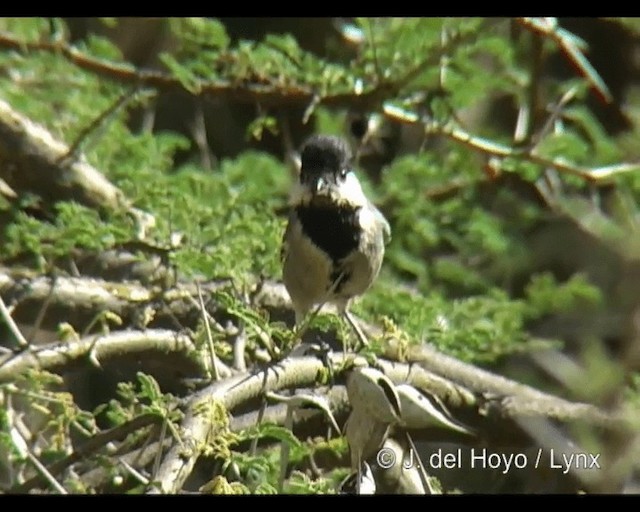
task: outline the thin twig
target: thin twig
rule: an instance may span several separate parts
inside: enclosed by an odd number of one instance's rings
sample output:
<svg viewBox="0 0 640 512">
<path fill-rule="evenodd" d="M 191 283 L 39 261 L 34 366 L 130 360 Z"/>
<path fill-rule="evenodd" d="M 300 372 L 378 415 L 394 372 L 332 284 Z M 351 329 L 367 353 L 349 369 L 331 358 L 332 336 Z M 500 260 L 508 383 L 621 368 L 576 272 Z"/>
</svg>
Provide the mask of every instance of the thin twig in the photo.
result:
<svg viewBox="0 0 640 512">
<path fill-rule="evenodd" d="M 40 309 L 31 329 L 30 336 L 30 340 L 33 342 L 39 332 L 40 328 L 52 299 L 56 282 L 56 275 L 52 275 L 50 291 L 45 299 Z"/>
<path fill-rule="evenodd" d="M 63 165 L 67 162 L 74 160 L 77 156 L 77 153 L 84 140 L 102 124 L 104 120 L 115 112 L 123 105 L 132 98 L 137 91 L 137 87 L 133 87 L 122 94 L 106 109 L 90 122 L 91 123 L 81 130 L 76 139 L 69 147 L 66 153 L 59 158 L 58 164 Z"/>
<path fill-rule="evenodd" d="M 151 481 L 155 480 L 162 457 L 162 449 L 158 450 L 154 459 L 153 467 L 151 473 Z M 159 443 L 161 447 L 164 443 L 164 439 L 165 440 L 168 422 L 168 420 L 165 416 L 163 419 L 159 436 Z"/>
<path fill-rule="evenodd" d="M 373 34 L 372 24 L 372 20 L 369 18 L 367 21 L 367 33 L 369 41 L 372 51 L 373 62 L 377 80 L 380 82 L 384 80 L 384 78 L 379 61 L 378 62 L 377 50 Z"/>
<path fill-rule="evenodd" d="M 17 341 L 19 346 L 23 349 L 29 347 L 29 344 L 14 321 L 12 317 L 1 296 L 0 297 L 0 313 L 2 317 L 14 336 Z"/>
<path fill-rule="evenodd" d="M 426 134 L 443 136 L 479 152 L 489 155 L 502 158 L 515 158 L 529 161 L 545 168 L 554 168 L 563 173 L 579 177 L 590 182 L 597 182 L 608 179 L 619 174 L 640 170 L 640 163 L 623 163 L 597 167 L 583 167 L 569 162 L 562 157 L 550 158 L 535 153 L 535 149 L 526 149 L 516 148 L 488 139 L 475 136 L 450 123 L 445 124 L 422 121 L 418 115 L 409 111 L 401 111 L 392 106 L 385 106 L 384 114 L 396 121 L 408 124 L 418 124 L 424 126 Z"/>
<path fill-rule="evenodd" d="M 432 495 L 441 494 L 438 490 L 434 488 L 430 481 L 425 469 L 426 466 L 423 463 L 419 455 L 419 453 L 413 440 L 409 432 L 405 430 L 405 434 L 409 447 L 409 449 L 413 452 L 413 456 L 418 459 L 417 469 L 424 489 Z"/>
<path fill-rule="evenodd" d="M 211 361 L 211 369 L 214 382 L 215 381 L 219 380 L 219 375 L 217 366 L 217 362 L 211 330 L 209 324 L 208 318 L 199 282 L 196 280 L 196 286 L 203 320 L 206 332 L 208 347 L 210 355 Z"/>
<path fill-rule="evenodd" d="M 88 457 L 111 442 L 122 439 L 131 433 L 158 422 L 159 416 L 152 414 L 146 414 L 137 417 L 121 425 L 95 435 L 76 448 L 73 453 L 64 458 L 52 463 L 46 468 L 48 473 L 52 475 L 58 475 L 67 468 L 84 458 Z M 25 493 L 34 488 L 42 484 L 43 480 L 42 476 L 35 477 L 10 490 L 14 493 Z"/>
<path fill-rule="evenodd" d="M 90 336 L 79 340 L 62 343 L 53 343 L 40 348 L 37 352 L 25 351 L 10 360 L 3 361 L 0 367 L 0 382 L 6 382 L 14 379 L 28 369 L 33 368 L 51 371 L 58 371 L 67 367 L 74 362 L 87 357 L 93 349 L 96 356 L 101 360 L 123 355 L 130 355 L 137 352 L 155 351 L 166 354 L 171 353 L 183 355 L 185 363 L 191 362 L 190 357 L 195 351 L 192 341 L 188 336 L 167 330 L 156 330 L 151 329 L 143 331 L 124 331 L 111 333 L 101 336 Z"/>
<path fill-rule="evenodd" d="M 69 493 L 66 490 L 47 470 L 45 466 L 34 456 L 30 449 L 28 449 L 28 453 L 27 455 L 29 459 L 36 468 L 41 474 L 59 493 L 65 495 Z"/>
<path fill-rule="evenodd" d="M 280 470 L 278 482 L 278 492 L 282 493 L 284 489 L 284 482 L 286 477 L 286 473 L 289 461 L 289 457 L 290 449 L 289 444 L 286 440 L 281 441 L 280 464 Z M 285 428 L 291 431 L 293 426 L 293 413 L 294 407 L 290 404 L 288 404 L 284 425 Z"/>
<path fill-rule="evenodd" d="M 241 328 L 237 334 L 233 344 L 233 366 L 236 370 L 241 371 L 246 371 L 245 354 L 247 337 L 244 328 Z"/>
<path fill-rule="evenodd" d="M 206 123 L 204 113 L 202 100 L 200 99 L 196 102 L 194 115 L 191 123 L 190 124 L 190 132 L 198 148 L 200 155 L 200 164 L 204 170 L 213 170 L 212 152 L 208 142 Z"/>
<path fill-rule="evenodd" d="M 574 34 L 559 26 L 556 18 L 552 18 L 538 17 L 534 18 L 528 17 L 514 18 L 519 24 L 529 30 L 545 36 L 549 38 L 556 43 L 578 69 L 581 74 L 587 79 L 603 101 L 607 103 L 613 102 L 613 96 L 604 82 L 585 56 L 586 43 Z"/>
<path fill-rule="evenodd" d="M 145 477 L 125 460 L 124 458 L 118 458 L 118 462 L 137 480 L 144 485 L 149 485 L 149 479 Z"/>
<path fill-rule="evenodd" d="M 263 388 L 264 392 L 261 399 L 261 403 L 256 421 L 256 427 L 259 427 L 263 421 L 265 413 L 267 406 L 266 391 L 267 383 L 267 377 L 268 373 L 266 371 L 264 375 Z M 256 434 L 253 438 L 251 444 L 250 451 L 250 455 L 254 457 L 257 452 L 257 447 L 259 438 L 259 434 L 256 428 Z"/>
</svg>

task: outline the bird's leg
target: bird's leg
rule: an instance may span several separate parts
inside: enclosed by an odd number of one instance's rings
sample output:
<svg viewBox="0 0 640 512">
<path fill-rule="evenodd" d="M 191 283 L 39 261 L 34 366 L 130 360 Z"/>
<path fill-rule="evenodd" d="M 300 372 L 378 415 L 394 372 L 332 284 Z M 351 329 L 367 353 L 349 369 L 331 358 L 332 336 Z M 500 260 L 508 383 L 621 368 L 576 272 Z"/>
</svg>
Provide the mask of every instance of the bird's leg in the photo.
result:
<svg viewBox="0 0 640 512">
<path fill-rule="evenodd" d="M 342 313 L 345 318 L 348 322 L 356 334 L 362 347 L 367 347 L 369 344 L 368 340 L 366 336 L 358 324 L 355 318 L 351 314 L 346 306 Z"/>
<path fill-rule="evenodd" d="M 425 467 L 420 458 L 419 454 L 411 436 L 408 431 L 405 431 L 405 435 L 408 442 L 409 448 L 417 459 L 418 465 L 418 470 L 421 481 L 426 493 L 427 492 L 432 495 L 437 494 L 441 494 L 431 483 L 425 469 Z"/>
<path fill-rule="evenodd" d="M 296 319 L 296 325 L 295 336 L 292 345 L 296 345 L 297 341 L 302 341 L 302 338 L 309 326 L 313 320 L 327 301 L 335 291 L 343 278 L 344 278 L 346 274 L 343 270 L 337 277 L 327 291 L 321 302 L 314 308 L 312 312 L 305 317 L 305 312 L 295 311 Z"/>
<path fill-rule="evenodd" d="M 324 305 L 326 300 L 319 304 L 314 308 L 312 312 L 306 316 L 302 313 L 298 313 L 296 310 L 296 328 L 295 337 L 292 344 L 294 344 L 298 341 L 302 341 L 302 338 L 312 321 L 316 317 L 320 310 Z"/>
<path fill-rule="evenodd" d="M 278 492 L 282 493 L 284 489 L 284 483 L 286 476 L 287 467 L 289 462 L 289 446 L 288 441 L 281 441 L 280 462 L 280 471 L 278 483 Z M 286 414 L 284 427 L 291 430 L 293 426 L 293 407 L 288 403 L 286 410 Z"/>
</svg>

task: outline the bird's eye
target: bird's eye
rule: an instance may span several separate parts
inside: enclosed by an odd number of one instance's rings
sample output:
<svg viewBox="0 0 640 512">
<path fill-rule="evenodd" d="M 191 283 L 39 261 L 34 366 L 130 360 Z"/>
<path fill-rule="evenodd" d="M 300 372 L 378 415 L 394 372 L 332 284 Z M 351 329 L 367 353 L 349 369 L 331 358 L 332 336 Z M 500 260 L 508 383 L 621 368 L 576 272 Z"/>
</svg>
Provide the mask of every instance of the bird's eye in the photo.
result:
<svg viewBox="0 0 640 512">
<path fill-rule="evenodd" d="M 341 169 L 339 174 L 341 178 L 341 179 L 345 179 L 349 173 L 350 171 L 350 169 L 346 168 L 342 168 L 344 169 Z"/>
</svg>

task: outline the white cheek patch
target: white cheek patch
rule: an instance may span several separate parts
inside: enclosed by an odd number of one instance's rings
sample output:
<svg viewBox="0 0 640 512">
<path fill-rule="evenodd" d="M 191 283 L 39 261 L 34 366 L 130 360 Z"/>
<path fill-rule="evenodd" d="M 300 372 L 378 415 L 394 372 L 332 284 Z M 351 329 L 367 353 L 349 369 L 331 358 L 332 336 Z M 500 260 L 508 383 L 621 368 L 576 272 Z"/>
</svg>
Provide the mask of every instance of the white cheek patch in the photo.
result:
<svg viewBox="0 0 640 512">
<path fill-rule="evenodd" d="M 377 229 L 377 225 L 378 221 L 377 217 L 372 209 L 368 208 L 362 208 L 359 210 L 359 214 L 358 221 L 360 226 L 364 231 L 368 232 L 372 232 Z"/>
<path fill-rule="evenodd" d="M 338 177 L 338 184 L 328 186 L 323 193 L 314 194 L 308 187 L 298 182 L 293 186 L 290 196 L 289 204 L 294 206 L 303 203 L 307 203 L 315 197 L 325 196 L 335 203 L 347 203 L 356 207 L 361 206 L 365 206 L 368 202 L 358 179 L 353 172 L 349 172 L 343 180 Z"/>
<path fill-rule="evenodd" d="M 348 202 L 355 206 L 363 206 L 367 204 L 367 200 L 365 196 L 359 181 L 353 172 L 349 172 L 343 182 L 340 182 L 338 188 L 338 195 L 340 200 Z"/>
</svg>

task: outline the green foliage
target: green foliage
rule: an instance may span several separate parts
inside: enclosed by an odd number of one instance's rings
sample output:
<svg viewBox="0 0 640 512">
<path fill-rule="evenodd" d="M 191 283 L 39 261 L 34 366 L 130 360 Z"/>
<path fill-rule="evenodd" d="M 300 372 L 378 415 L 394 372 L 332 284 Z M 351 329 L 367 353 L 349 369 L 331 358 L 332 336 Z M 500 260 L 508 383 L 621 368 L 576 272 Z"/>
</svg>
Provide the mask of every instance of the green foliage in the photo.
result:
<svg viewBox="0 0 640 512">
<path fill-rule="evenodd" d="M 23 374 L 13 383 L 4 386 L 0 395 L 0 409 L 7 410 L 7 404 L 11 403 L 15 411 L 28 411 L 27 424 L 39 432 L 39 449 L 46 460 L 53 460 L 66 456 L 70 448 L 70 435 L 78 435 L 86 440 L 98 431 L 92 414 L 79 408 L 70 393 L 61 390 L 62 381 L 59 376 L 41 371 L 29 370 Z M 3 433 L 0 443 L 6 442 L 15 456 L 25 452 L 15 446 L 15 440 L 10 433 L 12 427 L 7 416 L 2 416 L 0 429 Z M 8 402 L 9 395 L 12 400 Z"/>
<path fill-rule="evenodd" d="M 589 102 L 600 79 L 587 60 L 590 53 L 570 55 L 557 41 L 580 45 L 577 36 L 554 29 L 533 33 L 517 20 L 494 18 L 358 18 L 352 22 L 353 41 L 326 53 L 309 51 L 292 33 L 266 34 L 258 40 L 230 38 L 221 19 L 173 18 L 162 21 L 169 42 L 155 58 L 164 78 L 141 89 L 120 75 L 140 72 L 109 38 L 90 33 L 69 43 L 63 19 L 1 18 L 0 32 L 22 42 L 22 49 L 0 50 L 0 98 L 72 147 L 113 182 L 136 207 L 152 214 L 156 222 L 143 242 L 165 249 L 181 278 L 229 279 L 229 288 L 217 291 L 211 300 L 244 328 L 248 357 L 265 348 L 276 359 L 296 341 L 290 328 L 244 300 L 259 278 L 281 279 L 280 249 L 287 195 L 292 176 L 271 140 L 288 141 L 290 123 L 281 123 L 282 115 L 297 115 L 312 131 L 345 135 L 346 121 L 352 113 L 380 116 L 384 130 L 367 136 L 368 149 L 393 147 L 386 164 L 368 174 L 360 173 L 365 188 L 391 222 L 392 237 L 378 282 L 353 306 L 358 315 L 386 327 L 386 335 L 407 344 L 428 342 L 461 359 L 488 364 L 506 360 L 509 355 L 549 346 L 553 341 L 536 339 L 531 327 L 542 321 L 576 313 L 611 314 L 631 309 L 616 296 L 618 283 L 603 282 L 580 261 L 568 259 L 574 250 L 559 237 L 541 249 L 568 258 L 545 261 L 531 239 L 560 220 L 594 243 L 577 249 L 585 258 L 595 244 L 615 252 L 614 266 L 636 266 L 640 253 L 637 225 L 640 173 L 612 174 L 605 187 L 587 176 L 590 168 L 638 160 L 638 90 L 631 84 L 620 106 L 633 126 L 625 133 L 612 137 Z M 29 265 L 41 271 L 57 270 L 79 248 L 96 254 L 138 239 L 136 220 L 124 211 L 96 211 L 72 202 L 57 202 L 41 216 L 39 198 L 20 192 L 17 202 L 0 193 L 0 263 Z M 0 389 L 30 411 L 42 437 L 42 454 L 58 460 L 70 451 L 72 430 L 88 437 L 96 432 L 96 416 L 117 427 L 145 413 L 161 417 L 177 439 L 175 398 L 162 392 L 153 376 L 139 373 L 135 383 L 120 383 L 116 398 L 89 413 L 78 408 L 57 377 L 29 371 L 10 387 Z M 199 410 L 217 427 L 200 451 L 238 469 L 236 474 L 215 475 L 203 493 L 275 493 L 278 485 L 280 442 L 291 447 L 291 464 L 298 469 L 315 449 L 285 428 L 266 423 L 234 435 L 229 431 L 229 412 L 218 402 L 200 404 Z M 232 112 L 241 96 L 255 111 L 252 119 L 230 116 L 252 148 L 216 161 L 209 169 L 199 163 L 197 151 L 211 150 L 178 122 L 163 130 L 139 130 L 139 118 L 176 91 L 199 106 L 208 100 Z M 564 384 L 584 400 L 605 398 L 624 385 L 624 373 L 594 336 L 575 351 L 583 375 Z M 339 470 L 315 480 L 295 469 L 285 487 L 291 493 L 331 493 L 342 476 Z M 0 406 L 0 449 L 8 450 L 13 463 L 24 459 L 12 435 L 10 414 Z M 334 315 L 317 315 L 311 327 L 346 340 L 350 332 Z M 571 62 L 575 71 L 569 78 L 532 65 L 539 58 Z M 225 328 L 213 330 L 215 354 L 227 362 L 232 354 Z M 59 338 L 71 344 L 82 330 L 61 318 Z M 267 447 L 252 455 L 236 451 L 237 445 L 257 438 Z M 106 311 L 93 318 L 105 331 L 123 320 Z M 516 117 L 531 114 L 530 126 L 514 140 Z M 638 20 L 610 19 L 634 34 L 640 33 Z M 627 392 L 630 403 L 637 402 L 638 376 L 633 374 Z M 193 338 L 201 354 L 209 349 L 201 327 Z M 79 492 L 92 488 L 71 476 L 64 483 Z M 122 484 L 124 471 L 112 465 L 114 488 Z M 205 126 L 206 135 L 224 145 L 220 132 Z M 96 60 L 91 68 L 72 58 L 79 55 Z M 102 19 L 104 26 L 117 29 L 118 19 Z"/>
<path fill-rule="evenodd" d="M 110 215 L 110 223 L 104 223 L 97 211 L 72 202 L 59 202 L 55 209 L 55 224 L 39 221 L 22 212 L 17 212 L 14 223 L 9 225 L 4 234 L 6 238 L 3 242 L 5 258 L 28 255 L 47 260 L 68 256 L 73 248 L 82 248 L 95 251 L 100 251 L 131 239 L 133 235 L 133 219 L 123 213 Z"/>
<path fill-rule="evenodd" d="M 424 296 L 416 291 L 400 291 L 381 284 L 375 291 L 362 299 L 358 306 L 364 308 L 376 321 L 386 316 L 406 330 L 415 343 L 429 342 L 441 349 L 464 360 L 491 361 L 506 353 L 523 350 L 531 337 L 526 333 L 525 325 L 527 309 L 524 302 L 516 300 L 510 300 L 503 290 L 495 289 L 483 296 L 470 297 L 463 299 L 449 300 L 435 293 Z"/>
<path fill-rule="evenodd" d="M 102 414 L 114 425 L 120 425 L 142 414 L 153 414 L 170 421 L 176 421 L 182 414 L 174 408 L 175 399 L 171 395 L 162 393 L 158 384 L 152 376 L 137 372 L 137 385 L 130 382 L 119 382 L 117 393 L 120 398 L 111 400 L 109 404 L 100 405 L 93 413 L 97 415 Z"/>
<path fill-rule="evenodd" d="M 531 280 L 526 289 L 527 303 L 531 317 L 537 317 L 558 312 L 583 311 L 589 308 L 594 309 L 603 303 L 603 299 L 601 291 L 590 283 L 584 275 L 577 274 L 573 276 L 565 283 L 557 283 L 556 279 L 549 273 L 533 275 Z"/>
</svg>

